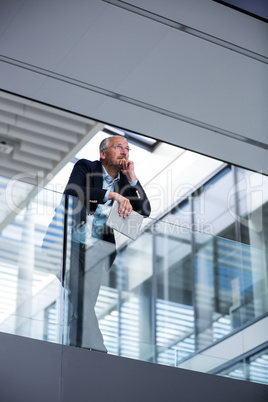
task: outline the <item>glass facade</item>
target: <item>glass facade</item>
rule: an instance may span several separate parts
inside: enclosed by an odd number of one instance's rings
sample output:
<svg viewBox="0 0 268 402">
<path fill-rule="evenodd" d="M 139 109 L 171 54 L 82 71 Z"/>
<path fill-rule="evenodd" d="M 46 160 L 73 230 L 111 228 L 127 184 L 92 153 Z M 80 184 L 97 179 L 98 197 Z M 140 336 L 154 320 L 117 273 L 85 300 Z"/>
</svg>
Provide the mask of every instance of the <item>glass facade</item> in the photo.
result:
<svg viewBox="0 0 268 402">
<path fill-rule="evenodd" d="M 203 351 L 237 333 L 248 325 L 266 317 L 268 312 L 267 259 L 267 177 L 238 168 L 227 166 L 188 195 L 160 220 L 147 217 L 141 234 L 135 242 L 124 238 L 118 243 L 117 256 L 110 270 L 107 269 L 111 252 L 105 245 L 106 254 L 99 256 L 104 264 L 101 287 L 95 308 L 99 326 L 109 353 L 152 362 L 180 367 Z M 2 224 L 0 238 L 0 264 L 1 286 L 0 327 L 1 331 L 74 346 L 82 346 L 78 339 L 81 333 L 81 322 L 77 322 L 70 332 L 70 310 L 74 307 L 83 311 L 86 299 L 80 297 L 84 290 L 83 275 L 72 277 L 72 268 L 76 263 L 77 255 L 72 247 L 73 237 L 71 225 L 75 211 L 75 199 L 68 198 L 68 214 L 63 214 L 67 207 L 66 200 L 61 194 L 35 187 L 28 184 L 1 177 Z M 219 374 L 241 379 L 266 383 L 267 350 L 249 355 L 246 349 L 235 357 L 235 365 L 223 370 Z M 215 372 L 229 360 L 221 359 L 210 372 Z M 70 304 L 70 282 L 73 287 L 73 298 Z M 244 353 L 247 357 L 237 361 L 239 355 Z M 268 343 L 265 333 L 263 344 Z M 75 344 L 70 340 L 74 338 L 79 341 Z M 198 364 L 192 368 L 199 371 Z"/>
</svg>

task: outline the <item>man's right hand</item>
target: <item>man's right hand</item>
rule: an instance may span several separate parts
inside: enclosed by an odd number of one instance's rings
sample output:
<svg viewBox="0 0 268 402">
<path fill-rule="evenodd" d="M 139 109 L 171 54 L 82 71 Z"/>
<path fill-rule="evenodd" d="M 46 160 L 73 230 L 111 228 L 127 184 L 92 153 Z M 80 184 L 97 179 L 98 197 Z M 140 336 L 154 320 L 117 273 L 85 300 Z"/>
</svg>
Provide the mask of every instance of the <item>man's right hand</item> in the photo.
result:
<svg viewBox="0 0 268 402">
<path fill-rule="evenodd" d="M 115 200 L 119 203 L 119 215 L 124 217 L 129 216 L 133 209 L 131 204 L 129 200 L 118 193 L 110 191 L 109 194 L 108 199 Z"/>
</svg>

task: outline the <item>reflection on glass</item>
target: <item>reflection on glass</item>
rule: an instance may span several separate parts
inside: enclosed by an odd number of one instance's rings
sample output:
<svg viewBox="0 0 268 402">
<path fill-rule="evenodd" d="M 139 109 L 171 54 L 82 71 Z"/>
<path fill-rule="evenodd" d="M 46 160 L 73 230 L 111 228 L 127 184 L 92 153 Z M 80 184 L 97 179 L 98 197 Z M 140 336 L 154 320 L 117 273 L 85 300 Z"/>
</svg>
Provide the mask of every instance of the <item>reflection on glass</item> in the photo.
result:
<svg viewBox="0 0 268 402">
<path fill-rule="evenodd" d="M 224 376 L 243 380 L 256 382 L 264 384 L 268 384 L 268 349 L 265 349 L 249 357 L 243 359 L 239 362 L 217 373 Z"/>
<path fill-rule="evenodd" d="M 232 367 L 220 372 L 219 374 L 223 376 L 241 380 L 246 380 L 245 364 L 242 362 L 240 362 L 236 364 L 232 366 Z"/>
<path fill-rule="evenodd" d="M 162 222 L 156 226 L 157 231 L 154 237 L 154 266 L 156 286 L 155 302 L 156 306 L 156 329 L 157 361 L 166 364 L 173 364 L 184 358 L 195 351 L 195 347 L 193 339 L 194 325 L 194 315 L 192 285 L 193 278 L 191 240 L 191 233 L 187 228 Z"/>
<path fill-rule="evenodd" d="M 267 250 L 268 246 L 268 235 L 266 230 L 268 213 L 268 177 L 261 174 L 248 171 L 241 168 L 236 168 L 237 176 L 237 182 L 236 191 L 239 207 L 237 218 L 241 226 L 241 241 L 254 247 L 260 249 Z"/>
<path fill-rule="evenodd" d="M 62 221 L 58 226 L 59 230 L 47 235 L 48 244 L 56 244 L 52 253 L 53 265 L 50 265 L 42 247 L 47 228 L 54 214 L 54 209 L 59 201 L 58 195 L 48 192 L 41 192 L 36 187 L 1 177 L 0 181 L 1 187 L 1 221 L 0 244 L 0 331 L 40 339 L 48 339 L 48 326 L 53 325 L 55 335 L 49 334 L 49 341 L 58 342 L 63 331 L 58 317 L 60 313 L 60 284 L 55 275 L 55 266 L 61 267 L 62 257 L 62 242 L 63 230 Z M 54 315 L 47 314 L 47 308 L 52 302 L 54 306 Z M 47 244 L 46 250 L 50 249 Z"/>
<path fill-rule="evenodd" d="M 249 365 L 249 380 L 255 382 L 263 383 L 264 384 L 268 384 L 268 349 L 267 349 L 260 352 L 249 358 L 248 367 Z"/>
<path fill-rule="evenodd" d="M 191 203 L 189 199 L 188 198 L 182 202 L 178 205 L 178 207 L 173 210 L 167 215 L 165 216 L 164 221 L 172 223 L 178 226 L 184 227 L 189 230 L 194 228 L 192 227 L 193 219 L 193 212 L 191 208 Z M 194 230 L 198 230 L 197 226 Z"/>
<path fill-rule="evenodd" d="M 193 197 L 194 205 L 193 207 L 194 211 L 193 215 L 195 224 L 197 228 L 196 230 L 204 232 L 213 235 L 221 236 L 232 240 L 236 240 L 234 218 L 232 211 L 235 211 L 235 199 L 230 196 L 230 190 L 233 186 L 233 174 L 230 167 L 226 167 L 225 169 L 198 190 Z"/>
<path fill-rule="evenodd" d="M 101 264 L 100 290 L 92 303 L 97 324 L 109 353 L 169 365 L 176 366 L 218 341 L 267 312 L 267 255 L 265 249 L 191 230 L 190 200 L 186 200 L 182 211 L 176 210 L 173 217 L 185 212 L 185 225 L 179 226 L 174 219 L 167 222 L 147 218 L 143 231 L 135 242 L 117 236 L 117 254 L 110 269 L 110 258 L 114 251 L 108 249 L 108 245 L 99 243 L 100 248 L 94 244 L 94 249 L 83 241 L 83 231 L 72 230 L 77 217 L 76 200 L 69 196 L 67 215 L 64 215 L 65 198 L 58 194 L 0 178 L 2 190 L 1 195 L 0 269 L 0 331 L 82 347 L 92 347 L 90 337 L 92 320 L 88 311 L 90 285 L 97 265 Z M 267 352 L 254 357 L 248 362 L 251 381 L 266 381 L 265 375 L 267 356 Z M 245 366 L 241 365 L 230 371 L 233 378 L 242 378 Z M 64 221 L 67 225 L 64 233 Z"/>
<path fill-rule="evenodd" d="M 250 247 L 244 244 L 233 242 L 226 239 L 218 238 L 206 239 L 205 235 L 195 234 L 195 294 L 196 316 L 197 345 L 198 349 L 206 347 L 214 341 L 226 335 L 232 330 L 240 327 L 244 324 L 251 321 L 260 314 L 264 314 L 267 310 L 266 303 L 266 296 L 262 297 L 263 294 L 267 295 L 267 288 L 264 292 L 263 285 L 261 278 L 264 266 L 260 256 L 261 252 Z M 257 296 L 256 289 L 263 289 Z"/>
</svg>

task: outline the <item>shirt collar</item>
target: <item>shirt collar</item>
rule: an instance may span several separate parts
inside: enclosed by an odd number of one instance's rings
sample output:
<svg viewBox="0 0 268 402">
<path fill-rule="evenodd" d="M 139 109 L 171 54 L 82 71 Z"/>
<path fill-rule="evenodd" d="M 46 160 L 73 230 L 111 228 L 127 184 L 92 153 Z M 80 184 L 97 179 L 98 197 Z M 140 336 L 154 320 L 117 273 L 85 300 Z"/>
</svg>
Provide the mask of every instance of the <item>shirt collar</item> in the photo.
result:
<svg viewBox="0 0 268 402">
<path fill-rule="evenodd" d="M 120 171 L 117 176 L 113 181 L 112 178 L 107 172 L 104 166 L 102 164 L 103 178 L 108 184 L 109 184 L 117 182 L 120 180 Z"/>
</svg>

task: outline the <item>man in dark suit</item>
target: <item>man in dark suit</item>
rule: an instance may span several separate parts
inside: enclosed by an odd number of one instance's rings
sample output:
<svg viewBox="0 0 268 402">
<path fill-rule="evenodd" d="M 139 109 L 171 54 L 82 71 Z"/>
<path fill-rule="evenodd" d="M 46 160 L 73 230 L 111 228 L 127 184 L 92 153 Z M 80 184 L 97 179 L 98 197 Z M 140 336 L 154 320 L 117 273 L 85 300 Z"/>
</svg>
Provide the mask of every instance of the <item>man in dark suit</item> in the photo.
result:
<svg viewBox="0 0 268 402">
<path fill-rule="evenodd" d="M 115 199 L 119 204 L 119 215 L 125 217 L 130 216 L 132 209 L 145 216 L 150 216 L 150 204 L 145 192 L 135 174 L 133 161 L 129 160 L 129 143 L 122 137 L 116 136 L 104 139 L 100 145 L 100 161 L 79 160 L 74 167 L 64 193 L 73 196 L 74 203 L 71 263 L 69 286 L 70 312 L 69 317 L 69 336 L 71 345 L 84 347 L 90 349 L 106 352 L 95 312 L 95 306 L 101 284 L 101 279 L 103 268 L 103 261 L 92 266 L 91 261 L 94 249 L 101 244 L 104 252 L 105 244 L 111 248 L 110 261 L 111 266 L 115 257 L 114 234 L 112 230 L 106 226 L 106 220 L 112 203 Z"/>
</svg>

